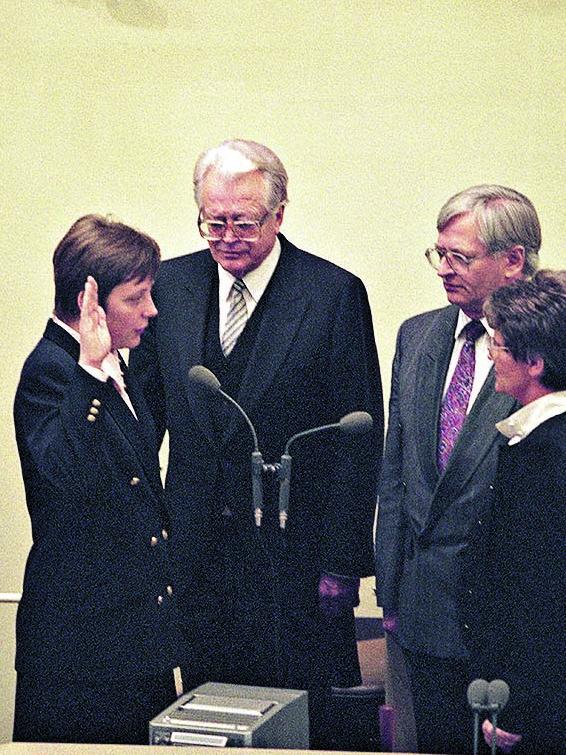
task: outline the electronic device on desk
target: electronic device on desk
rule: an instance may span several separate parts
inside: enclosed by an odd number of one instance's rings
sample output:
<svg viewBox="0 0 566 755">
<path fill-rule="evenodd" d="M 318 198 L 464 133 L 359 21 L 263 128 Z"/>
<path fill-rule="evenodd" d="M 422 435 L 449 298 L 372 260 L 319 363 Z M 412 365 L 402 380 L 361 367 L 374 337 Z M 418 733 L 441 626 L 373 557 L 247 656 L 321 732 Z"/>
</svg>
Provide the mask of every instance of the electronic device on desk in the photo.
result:
<svg viewBox="0 0 566 755">
<path fill-rule="evenodd" d="M 247 747 L 282 749 L 309 749 L 308 695 L 305 691 L 216 683 L 207 683 L 182 696 L 149 723 L 149 744 L 171 746 Z"/>
</svg>

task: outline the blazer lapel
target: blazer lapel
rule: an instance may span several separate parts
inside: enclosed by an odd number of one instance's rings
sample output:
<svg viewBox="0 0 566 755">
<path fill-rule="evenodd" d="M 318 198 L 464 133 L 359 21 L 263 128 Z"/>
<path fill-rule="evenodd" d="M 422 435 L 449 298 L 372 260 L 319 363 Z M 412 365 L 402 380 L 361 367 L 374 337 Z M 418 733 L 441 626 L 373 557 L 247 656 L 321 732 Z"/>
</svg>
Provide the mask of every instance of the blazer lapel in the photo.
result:
<svg viewBox="0 0 566 755">
<path fill-rule="evenodd" d="M 282 254 L 265 295 L 269 296 L 252 352 L 241 385 L 237 400 L 249 411 L 260 401 L 272 383 L 294 341 L 297 331 L 309 308 L 309 303 L 296 261 L 292 245 L 281 235 Z M 240 424 L 240 419 L 234 415 L 224 437 L 224 442 L 228 441 Z"/>
<path fill-rule="evenodd" d="M 500 435 L 495 426 L 496 422 L 510 415 L 516 406 L 515 400 L 510 396 L 495 392 L 495 376 L 492 368 L 466 419 L 448 462 L 444 475 L 439 485 L 439 490 L 446 488 L 453 490 L 465 488 L 470 478 L 473 474 Z M 464 452 L 467 460 L 465 465 L 460 464 Z"/>
<path fill-rule="evenodd" d="M 204 400 L 201 391 L 190 383 L 188 375 L 191 367 L 202 364 L 204 357 L 204 345 L 209 301 L 213 284 L 217 275 L 217 267 L 208 250 L 188 256 L 184 279 L 179 282 L 179 298 L 176 312 L 175 333 L 179 358 L 179 368 L 182 373 L 191 410 L 202 432 L 213 446 L 217 447 L 217 440 L 214 435 L 213 425 L 208 401 Z"/>
<path fill-rule="evenodd" d="M 120 356 L 121 363 L 127 391 L 137 416 L 136 421 L 129 408 L 113 388 L 112 389 L 116 396 L 112 398 L 110 410 L 115 414 L 120 428 L 124 427 L 127 439 L 132 444 L 145 471 L 158 496 L 161 496 L 163 490 L 158 460 L 158 447 L 156 439 L 154 422 L 141 389 L 129 373 L 126 364 Z M 119 398 L 119 402 L 115 402 L 115 398 Z"/>
<path fill-rule="evenodd" d="M 517 407 L 515 400 L 509 396 L 495 392 L 495 378 L 492 368 L 465 421 L 443 475 L 439 477 L 438 485 L 433 496 L 428 518 L 422 534 L 424 536 L 432 531 L 448 506 L 452 504 L 466 487 L 487 454 L 494 452 L 494 446 L 501 437 L 495 426 L 496 422 L 510 415 Z"/>
<path fill-rule="evenodd" d="M 418 375 L 415 408 L 417 415 L 416 427 L 419 434 L 418 446 L 421 466 L 430 482 L 431 486 L 435 486 L 439 474 L 437 466 L 437 432 L 443 388 L 454 343 L 454 334 L 459 308 L 451 306 L 441 310 L 433 321 L 426 337 L 425 347 L 417 367 Z"/>
</svg>

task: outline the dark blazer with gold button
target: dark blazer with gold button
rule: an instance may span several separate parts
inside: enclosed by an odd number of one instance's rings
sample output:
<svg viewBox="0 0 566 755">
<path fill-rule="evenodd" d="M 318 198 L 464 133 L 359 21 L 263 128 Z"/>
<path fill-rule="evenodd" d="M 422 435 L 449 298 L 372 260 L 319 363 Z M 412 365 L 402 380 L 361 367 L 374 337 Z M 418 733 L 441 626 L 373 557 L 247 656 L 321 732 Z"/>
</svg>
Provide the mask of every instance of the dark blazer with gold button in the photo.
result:
<svg viewBox="0 0 566 755">
<path fill-rule="evenodd" d="M 73 337 L 51 320 L 41 340 L 25 362 L 16 394 L 14 412 L 16 435 L 34 541 L 27 561 L 22 597 L 17 616 L 16 670 L 21 673 L 69 678 L 96 673 L 127 677 L 157 674 L 175 667 L 181 649 L 168 551 L 169 546 L 153 423 L 141 395 L 127 378 L 128 391 L 137 414 L 137 421 L 113 386 L 98 381 L 77 365 L 79 346 Z"/>
<path fill-rule="evenodd" d="M 462 557 L 491 506 L 498 447 L 502 441 L 494 423 L 510 415 L 517 405 L 511 397 L 495 393 L 493 369 L 489 374 L 467 417 L 444 472 L 440 475 L 436 462 L 439 415 L 444 384 L 453 347 L 458 307 L 450 306 L 410 318 L 400 327 L 393 367 L 386 447 L 380 485 L 376 549 L 376 565 L 378 602 L 387 614 L 396 614 L 398 618 L 398 638 L 406 649 L 439 657 L 466 657 L 466 646 L 460 614 L 465 582 L 461 573 Z"/>
</svg>

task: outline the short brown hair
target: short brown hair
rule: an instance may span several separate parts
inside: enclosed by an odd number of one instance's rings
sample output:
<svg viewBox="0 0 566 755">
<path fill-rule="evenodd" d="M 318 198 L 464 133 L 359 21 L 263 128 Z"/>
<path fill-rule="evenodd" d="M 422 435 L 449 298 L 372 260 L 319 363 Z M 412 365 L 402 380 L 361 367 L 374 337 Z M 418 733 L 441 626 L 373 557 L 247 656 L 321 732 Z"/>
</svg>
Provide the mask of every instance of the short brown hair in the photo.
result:
<svg viewBox="0 0 566 755">
<path fill-rule="evenodd" d="M 160 249 L 156 241 L 147 235 L 108 216 L 89 214 L 78 219 L 70 228 L 56 247 L 53 258 L 55 289 L 55 315 L 64 321 L 75 320 L 80 314 L 77 299 L 84 287 L 87 276 L 92 275 L 97 281 L 101 306 L 105 306 L 108 296 L 114 287 L 128 281 L 155 277 L 160 261 Z"/>
<path fill-rule="evenodd" d="M 566 390 L 566 271 L 541 270 L 535 274 L 531 280 L 520 280 L 494 291 L 483 306 L 490 327 L 500 332 L 506 346 L 516 361 L 525 363 L 539 356 L 544 362 L 544 369 L 540 379 L 542 385 L 554 391 Z"/>
</svg>

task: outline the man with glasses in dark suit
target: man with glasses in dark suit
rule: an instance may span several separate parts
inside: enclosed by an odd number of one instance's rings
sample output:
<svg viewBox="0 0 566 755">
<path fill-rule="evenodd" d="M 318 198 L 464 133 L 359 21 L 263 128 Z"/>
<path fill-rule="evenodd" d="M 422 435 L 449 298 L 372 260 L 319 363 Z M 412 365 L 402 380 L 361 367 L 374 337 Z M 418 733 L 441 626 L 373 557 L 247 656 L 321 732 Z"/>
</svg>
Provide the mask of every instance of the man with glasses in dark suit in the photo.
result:
<svg viewBox="0 0 566 755">
<path fill-rule="evenodd" d="M 195 653 L 194 668 L 209 680 L 310 689 L 312 703 L 317 689 L 360 684 L 353 624 L 353 606 L 357 604 L 359 579 L 373 571 L 372 527 L 382 449 L 383 413 L 379 367 L 366 291 L 360 279 L 331 263 L 297 248 L 279 232 L 287 202 L 287 172 L 278 157 L 267 147 L 252 141 L 232 140 L 204 152 L 196 163 L 194 178 L 199 230 L 209 249 L 164 262 L 154 290 L 159 315 L 132 356 L 131 367 L 141 380 L 161 437 L 169 430 L 169 461 L 165 489 L 177 545 L 177 559 L 182 579 L 186 627 Z M 202 364 L 218 377 L 224 390 L 241 404 L 255 427 L 265 462 L 278 462 L 288 440 L 297 432 L 336 421 L 356 409 L 371 413 L 375 428 L 367 435 L 354 437 L 332 432 L 313 435 L 293 444 L 293 476 L 286 528 L 280 528 L 277 477 L 264 475 L 264 506 L 260 523 L 253 513 L 250 462 L 253 440 L 242 416 L 216 396 L 190 383 L 189 369 Z"/>
<path fill-rule="evenodd" d="M 514 399 L 494 392 L 494 379 L 488 354 L 490 329 L 483 314 L 483 304 L 492 291 L 535 272 L 540 244 L 540 225 L 532 202 L 517 191 L 499 185 L 479 185 L 458 193 L 445 203 L 437 219 L 438 239 L 425 256 L 442 281 L 450 306 L 411 318 L 400 327 L 393 369 L 386 448 L 380 487 L 376 550 L 377 590 L 390 645 L 401 648 L 409 678 L 420 752 L 466 752 L 469 717 L 466 704 L 467 668 L 466 628 L 458 619 L 463 586 L 459 569 L 461 557 L 490 507 L 498 446 L 502 443 L 494 425 L 513 411 Z"/>
</svg>

